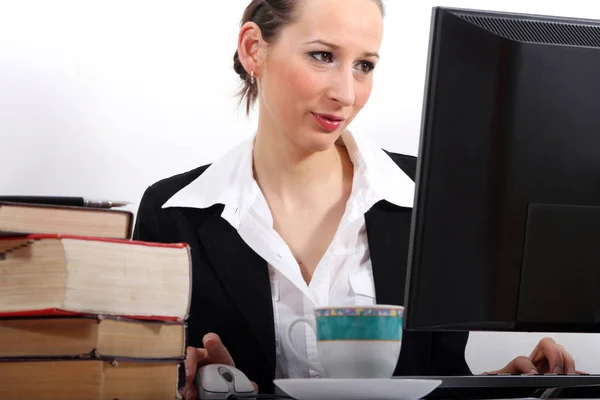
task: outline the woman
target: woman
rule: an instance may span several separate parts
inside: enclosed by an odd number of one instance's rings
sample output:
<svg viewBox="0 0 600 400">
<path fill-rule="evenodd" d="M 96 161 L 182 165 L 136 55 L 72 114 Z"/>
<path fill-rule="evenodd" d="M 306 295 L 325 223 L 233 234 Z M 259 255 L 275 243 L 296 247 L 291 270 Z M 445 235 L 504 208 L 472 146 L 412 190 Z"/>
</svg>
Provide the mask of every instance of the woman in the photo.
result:
<svg viewBox="0 0 600 400">
<path fill-rule="evenodd" d="M 310 315 L 315 306 L 327 304 L 402 304 L 407 254 L 415 163 L 415 158 L 384 152 L 363 137 L 353 135 L 346 128 L 369 99 L 383 31 L 383 5 L 381 0 L 252 0 L 244 14 L 233 66 L 243 81 L 242 99 L 246 99 L 247 111 L 258 100 L 259 120 L 255 138 L 237 146 L 217 162 L 164 180 L 148 188 L 141 201 L 134 239 L 150 241 L 190 243 L 193 260 L 193 293 L 188 329 L 187 383 L 182 392 L 187 399 L 196 396 L 192 381 L 197 366 L 209 363 L 233 363 L 260 386 L 261 392 L 273 392 L 273 378 L 318 376 L 293 355 L 281 339 L 288 322 L 298 317 Z M 406 332 L 396 375 L 470 374 L 464 358 L 467 333 Z M 507 365 L 501 372 L 575 372 L 573 358 L 550 338 L 542 340 L 530 357 L 519 357 Z M 312 359 L 317 359 L 315 337 L 310 331 L 298 329 L 293 340 Z"/>
</svg>

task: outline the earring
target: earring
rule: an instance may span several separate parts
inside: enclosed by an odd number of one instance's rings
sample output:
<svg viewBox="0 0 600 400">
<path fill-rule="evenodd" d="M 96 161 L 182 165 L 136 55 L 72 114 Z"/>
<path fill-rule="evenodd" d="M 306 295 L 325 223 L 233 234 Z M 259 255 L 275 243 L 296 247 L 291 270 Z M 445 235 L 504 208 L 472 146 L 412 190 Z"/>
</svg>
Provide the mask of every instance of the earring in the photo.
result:
<svg viewBox="0 0 600 400">
<path fill-rule="evenodd" d="M 255 80 L 254 73 L 255 72 L 251 71 L 251 85 L 254 85 L 255 84 Z"/>
</svg>

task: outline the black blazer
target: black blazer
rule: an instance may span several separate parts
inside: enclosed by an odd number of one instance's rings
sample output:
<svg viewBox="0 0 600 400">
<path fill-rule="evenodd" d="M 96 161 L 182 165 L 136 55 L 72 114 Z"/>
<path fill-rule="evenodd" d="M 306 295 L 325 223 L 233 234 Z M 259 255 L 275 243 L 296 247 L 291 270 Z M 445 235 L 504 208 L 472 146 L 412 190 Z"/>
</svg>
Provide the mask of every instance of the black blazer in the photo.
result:
<svg viewBox="0 0 600 400">
<path fill-rule="evenodd" d="M 143 195 L 138 212 L 133 238 L 137 240 L 166 243 L 183 242 L 190 244 L 193 264 L 191 309 L 188 324 L 188 346 L 201 347 L 204 333 L 215 332 L 220 336 L 231 354 L 238 368 L 259 385 L 261 392 L 272 393 L 275 368 L 275 338 L 270 283 L 267 263 L 246 244 L 231 225 L 220 216 L 224 205 L 217 205 L 204 209 L 178 207 L 161 209 L 162 205 L 173 195 L 201 175 L 208 165 L 162 180 L 149 187 Z M 365 214 L 377 303 L 399 305 L 404 303 L 406 269 L 412 209 L 399 207 L 382 200 Z M 471 373 L 465 361 L 464 353 L 469 333 L 427 332 L 407 332 L 403 336 L 401 352 L 395 375 L 465 375 Z M 416 159 L 410 156 L 388 153 L 401 169 L 414 180 Z"/>
</svg>

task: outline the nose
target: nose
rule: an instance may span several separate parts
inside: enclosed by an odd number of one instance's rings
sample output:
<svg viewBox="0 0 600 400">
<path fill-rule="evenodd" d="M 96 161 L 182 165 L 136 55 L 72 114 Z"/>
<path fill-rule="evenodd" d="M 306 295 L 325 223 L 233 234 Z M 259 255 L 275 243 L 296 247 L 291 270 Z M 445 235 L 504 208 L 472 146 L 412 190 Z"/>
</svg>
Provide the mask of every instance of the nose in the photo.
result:
<svg viewBox="0 0 600 400">
<path fill-rule="evenodd" d="M 329 93 L 329 97 L 345 107 L 351 106 L 354 102 L 355 98 L 355 82 L 352 67 L 348 68 L 340 68 L 335 71 L 332 77 Z"/>
</svg>

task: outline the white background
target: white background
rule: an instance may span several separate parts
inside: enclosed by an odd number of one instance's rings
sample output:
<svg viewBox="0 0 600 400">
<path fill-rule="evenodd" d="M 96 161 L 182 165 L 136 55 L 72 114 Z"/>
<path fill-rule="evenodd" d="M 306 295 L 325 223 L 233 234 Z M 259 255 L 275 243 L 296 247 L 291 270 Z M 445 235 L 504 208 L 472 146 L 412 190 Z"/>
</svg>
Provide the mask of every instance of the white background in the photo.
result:
<svg viewBox="0 0 600 400">
<path fill-rule="evenodd" d="M 67 195 L 130 200 L 134 211 L 145 188 L 157 180 L 207 163 L 253 133 L 257 116 L 246 117 L 234 98 L 239 84 L 231 66 L 236 44 L 239 20 L 248 0 L 142 1 L 0 0 L 0 194 L 32 194 Z M 382 59 L 375 74 L 375 86 L 370 102 L 353 124 L 353 130 L 372 136 L 381 146 L 393 151 L 417 155 L 431 9 L 435 5 L 568 16 L 600 19 L 600 3 L 587 0 L 554 1 L 514 0 L 457 1 L 442 3 L 427 1 L 387 0 L 384 41 L 381 50 Z M 497 369 L 517 355 L 528 355 L 542 334 L 472 333 L 467 350 L 467 359 L 474 372 Z M 579 368 L 600 374 L 600 337 L 593 335 L 552 335 L 573 353 Z"/>
</svg>

